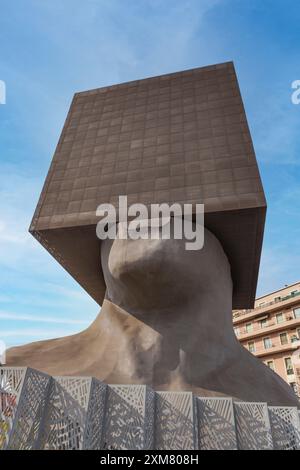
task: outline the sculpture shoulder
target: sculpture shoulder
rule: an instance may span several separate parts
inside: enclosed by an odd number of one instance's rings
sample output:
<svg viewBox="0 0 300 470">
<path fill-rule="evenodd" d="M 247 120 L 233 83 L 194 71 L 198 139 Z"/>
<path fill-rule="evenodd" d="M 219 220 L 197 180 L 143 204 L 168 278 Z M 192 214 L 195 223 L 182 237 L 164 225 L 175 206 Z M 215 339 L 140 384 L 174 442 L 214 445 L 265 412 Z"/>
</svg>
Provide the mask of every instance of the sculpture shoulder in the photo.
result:
<svg viewBox="0 0 300 470">
<path fill-rule="evenodd" d="M 49 374 L 58 375 L 62 375 L 67 363 L 70 367 L 70 361 L 76 364 L 76 351 L 78 348 L 78 341 L 76 335 L 68 337 L 35 342 L 11 348 L 6 351 L 6 366 L 18 366 L 31 367 Z"/>
<path fill-rule="evenodd" d="M 269 405 L 294 406 L 300 407 L 300 403 L 293 390 L 277 373 L 272 370 L 261 361 L 246 350 L 244 348 L 239 357 L 231 363 L 230 368 L 225 372 L 226 376 L 228 373 L 235 383 L 238 382 L 238 387 L 241 392 L 240 395 L 245 395 L 246 400 L 267 402 Z"/>
</svg>

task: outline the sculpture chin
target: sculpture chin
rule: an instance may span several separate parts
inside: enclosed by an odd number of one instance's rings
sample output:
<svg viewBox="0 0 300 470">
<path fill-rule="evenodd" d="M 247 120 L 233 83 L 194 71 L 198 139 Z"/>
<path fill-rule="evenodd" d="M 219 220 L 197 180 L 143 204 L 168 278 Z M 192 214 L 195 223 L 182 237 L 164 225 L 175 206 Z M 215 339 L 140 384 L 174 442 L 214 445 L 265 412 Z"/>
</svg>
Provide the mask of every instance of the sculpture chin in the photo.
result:
<svg viewBox="0 0 300 470">
<path fill-rule="evenodd" d="M 101 247 L 101 257 L 103 272 L 107 289 L 106 297 L 114 303 L 133 313 L 154 311 L 168 309 L 173 306 L 186 305 L 197 295 L 212 295 L 216 290 L 216 285 L 222 285 L 231 299 L 232 286 L 230 266 L 226 256 L 219 242 L 211 232 L 205 229 L 205 239 L 203 249 L 194 251 L 186 250 L 186 242 L 183 238 L 179 240 L 173 238 L 165 240 L 140 239 L 136 240 L 128 239 L 103 240 Z"/>
<path fill-rule="evenodd" d="M 102 242 L 101 250 L 103 271 L 107 288 L 107 298 L 116 304 L 133 312 L 141 310 L 149 312 L 157 310 L 158 306 L 162 308 L 188 301 L 188 291 L 178 282 L 182 277 L 182 263 L 177 249 L 177 256 L 170 247 L 165 249 L 173 241 L 169 240 L 121 240 L 117 239 L 113 241 L 109 240 Z"/>
</svg>

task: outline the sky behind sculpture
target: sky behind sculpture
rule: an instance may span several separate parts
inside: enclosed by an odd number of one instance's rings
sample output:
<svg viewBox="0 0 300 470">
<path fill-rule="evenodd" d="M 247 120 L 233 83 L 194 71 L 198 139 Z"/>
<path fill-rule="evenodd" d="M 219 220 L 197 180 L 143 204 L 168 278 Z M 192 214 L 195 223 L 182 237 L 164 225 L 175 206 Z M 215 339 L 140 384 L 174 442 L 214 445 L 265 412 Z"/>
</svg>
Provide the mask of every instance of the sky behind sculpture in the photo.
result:
<svg viewBox="0 0 300 470">
<path fill-rule="evenodd" d="M 300 107 L 291 103 L 291 82 L 298 79 L 297 42 L 300 11 L 294 1 L 243 2 L 230 0 L 185 2 L 157 0 L 138 3 L 131 1 L 88 1 L 42 2 L 21 0 L 16 9 L 14 4 L 2 6 L 0 15 L 2 52 L 0 60 L 0 79 L 6 82 L 6 104 L 0 107 L 0 336 L 10 345 L 48 337 L 64 335 L 80 330 L 97 314 L 98 307 L 27 232 L 36 202 L 71 100 L 74 92 L 134 79 L 231 60 L 235 63 L 268 203 L 266 231 L 258 288 L 259 295 L 297 280 L 299 276 L 300 240 L 297 224 L 300 197 L 299 180 L 299 119 Z"/>
</svg>

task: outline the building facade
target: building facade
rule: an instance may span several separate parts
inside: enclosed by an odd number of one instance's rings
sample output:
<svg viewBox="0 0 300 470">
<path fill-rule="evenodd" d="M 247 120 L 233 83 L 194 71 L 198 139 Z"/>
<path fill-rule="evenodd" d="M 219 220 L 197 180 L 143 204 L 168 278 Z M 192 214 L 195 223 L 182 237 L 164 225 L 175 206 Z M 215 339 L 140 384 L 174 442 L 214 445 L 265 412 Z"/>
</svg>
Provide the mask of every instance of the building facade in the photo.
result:
<svg viewBox="0 0 300 470">
<path fill-rule="evenodd" d="M 298 282 L 256 299 L 254 309 L 242 310 L 233 310 L 233 324 L 236 335 L 242 345 L 282 377 L 294 390 L 300 398 L 300 282 Z"/>
</svg>

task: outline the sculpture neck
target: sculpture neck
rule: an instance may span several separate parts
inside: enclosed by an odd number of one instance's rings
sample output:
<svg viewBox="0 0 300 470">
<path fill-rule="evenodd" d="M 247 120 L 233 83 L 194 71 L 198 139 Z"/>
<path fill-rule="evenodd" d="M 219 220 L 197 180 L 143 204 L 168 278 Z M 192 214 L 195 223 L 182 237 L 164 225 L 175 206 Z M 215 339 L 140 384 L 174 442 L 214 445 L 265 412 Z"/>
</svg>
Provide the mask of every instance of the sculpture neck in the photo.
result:
<svg viewBox="0 0 300 470">
<path fill-rule="evenodd" d="M 202 302 L 195 298 L 181 309 L 179 305 L 168 310 L 158 311 L 153 313 L 133 314 L 106 300 L 96 321 L 100 332 L 104 328 L 106 336 L 106 348 L 105 353 L 114 364 L 114 374 L 107 379 L 113 381 L 113 376 L 122 374 L 126 383 L 135 380 L 141 383 L 149 383 L 155 387 L 166 382 L 177 381 L 179 388 L 183 382 L 192 382 L 195 378 L 199 379 L 202 374 L 212 374 L 217 368 L 222 367 L 236 355 L 239 346 L 233 332 L 231 317 L 231 305 L 227 305 L 229 311 L 224 315 L 224 297 L 222 301 L 223 307 L 217 305 L 217 300 L 205 299 L 202 294 Z"/>
</svg>

